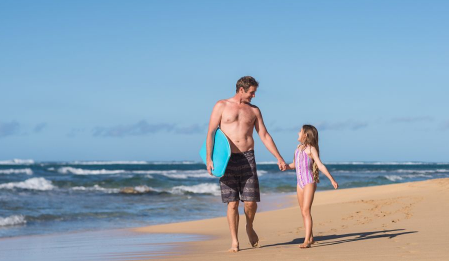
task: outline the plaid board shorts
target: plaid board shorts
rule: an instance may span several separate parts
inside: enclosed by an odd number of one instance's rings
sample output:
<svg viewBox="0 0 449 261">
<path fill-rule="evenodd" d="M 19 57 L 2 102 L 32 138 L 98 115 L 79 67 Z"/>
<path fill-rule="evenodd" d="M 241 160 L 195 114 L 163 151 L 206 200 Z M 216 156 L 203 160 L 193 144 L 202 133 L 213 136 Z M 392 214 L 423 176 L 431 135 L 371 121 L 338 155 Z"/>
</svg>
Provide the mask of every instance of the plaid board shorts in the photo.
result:
<svg viewBox="0 0 449 261">
<path fill-rule="evenodd" d="M 241 200 L 242 202 L 246 201 L 253 202 L 260 202 L 260 197 L 259 184 L 254 153 L 254 149 L 243 153 L 232 153 L 230 158 L 224 175 L 220 179 L 220 184 L 222 200 L 223 203 L 227 203 Z"/>
</svg>

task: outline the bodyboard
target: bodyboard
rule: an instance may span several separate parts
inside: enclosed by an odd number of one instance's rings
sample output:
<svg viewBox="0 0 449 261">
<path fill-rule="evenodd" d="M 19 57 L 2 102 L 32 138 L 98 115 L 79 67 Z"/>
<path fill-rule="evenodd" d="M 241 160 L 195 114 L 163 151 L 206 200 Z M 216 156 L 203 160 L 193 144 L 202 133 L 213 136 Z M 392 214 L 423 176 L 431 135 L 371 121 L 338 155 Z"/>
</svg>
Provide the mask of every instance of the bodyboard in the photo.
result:
<svg viewBox="0 0 449 261">
<path fill-rule="evenodd" d="M 228 139 L 224 133 L 218 128 L 215 133 L 214 138 L 214 145 L 212 155 L 212 159 L 214 167 L 212 174 L 217 177 L 222 177 L 224 174 L 229 160 L 231 155 L 231 151 L 230 146 Z M 206 143 L 207 137 L 200 151 L 200 155 L 204 163 L 207 164 L 206 158 L 207 152 Z"/>
</svg>

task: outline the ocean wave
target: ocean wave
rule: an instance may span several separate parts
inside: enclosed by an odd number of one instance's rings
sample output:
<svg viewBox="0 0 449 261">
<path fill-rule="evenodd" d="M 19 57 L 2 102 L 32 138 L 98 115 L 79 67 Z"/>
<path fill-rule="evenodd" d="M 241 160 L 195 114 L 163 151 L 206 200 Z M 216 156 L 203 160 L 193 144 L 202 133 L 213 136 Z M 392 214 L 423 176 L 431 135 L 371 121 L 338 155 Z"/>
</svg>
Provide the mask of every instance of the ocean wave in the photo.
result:
<svg viewBox="0 0 449 261">
<path fill-rule="evenodd" d="M 433 177 L 431 175 L 419 174 L 411 174 L 409 175 L 385 175 L 384 177 L 393 182 L 398 181 L 404 180 L 406 178 L 412 179 L 415 178 L 429 178 Z"/>
<path fill-rule="evenodd" d="M 255 164 L 260 165 L 277 165 L 277 162 L 273 161 L 264 161 L 266 162 L 261 161 L 263 162 L 258 162 Z"/>
<path fill-rule="evenodd" d="M 186 192 L 197 194 L 212 194 L 216 196 L 220 195 L 221 194 L 219 185 L 217 184 L 207 183 L 203 183 L 201 184 L 190 186 L 179 186 L 173 187 L 170 191 L 170 193 L 175 194 L 183 194 Z"/>
<path fill-rule="evenodd" d="M 35 160 L 28 159 L 22 160 L 24 159 L 11 159 L 13 160 L 8 160 L 0 161 L 0 165 L 28 165 L 36 163 L 33 161 Z"/>
<path fill-rule="evenodd" d="M 399 161 L 395 162 L 374 162 L 354 161 L 350 161 L 348 162 L 327 162 L 324 164 L 335 165 L 433 165 L 435 164 L 440 165 L 449 164 L 449 163 L 443 163 L 425 162 L 415 162 L 411 161 L 407 162 L 403 162 Z"/>
<path fill-rule="evenodd" d="M 30 168 L 27 168 L 23 169 L 0 169 L 0 174 L 23 174 L 32 175 L 33 173 L 33 172 Z"/>
<path fill-rule="evenodd" d="M 449 173 L 449 169 L 429 169 L 425 170 L 407 169 L 386 170 L 331 170 L 332 173 L 419 173 L 423 174 L 440 173 Z"/>
<path fill-rule="evenodd" d="M 112 188 L 105 188 L 98 185 L 93 185 L 95 186 L 89 187 L 79 186 L 71 188 L 72 190 L 79 191 L 100 191 L 106 193 L 112 193 L 133 194 L 141 194 L 153 192 L 159 193 L 163 193 L 165 191 L 163 191 L 149 187 L 145 185 L 141 185 L 133 187 Z"/>
<path fill-rule="evenodd" d="M 122 170 L 107 170 L 103 169 L 99 170 L 88 170 L 79 168 L 67 167 L 62 167 L 57 170 L 59 173 L 64 174 L 86 175 L 90 175 L 109 174 L 115 174 L 124 173 L 128 171 Z"/>
<path fill-rule="evenodd" d="M 194 161 L 151 161 L 153 162 L 148 162 L 148 164 L 157 165 L 186 165 L 199 164 L 203 164 L 202 162 Z"/>
<path fill-rule="evenodd" d="M 39 177 L 41 178 L 34 178 L 28 179 L 22 182 L 12 182 L 8 183 L 0 184 L 0 189 L 12 189 L 16 188 L 34 190 L 38 190 L 42 191 L 51 190 L 55 188 L 55 186 L 53 186 L 51 181 L 45 179 L 45 178 Z"/>
<path fill-rule="evenodd" d="M 67 162 L 62 164 L 75 165 L 145 165 L 150 164 L 149 162 L 145 161 L 76 161 L 72 162 Z"/>
<path fill-rule="evenodd" d="M 257 174 L 259 177 L 264 175 L 265 174 L 269 172 L 267 171 L 261 170 L 257 170 Z"/>
<path fill-rule="evenodd" d="M 26 222 L 25 217 L 21 215 L 12 215 L 14 216 L 5 217 L 7 218 L 0 217 L 0 227 L 9 226 L 19 225 L 27 223 Z"/>
<path fill-rule="evenodd" d="M 93 185 L 95 186 L 91 187 L 78 186 L 70 188 L 73 190 L 80 191 L 101 191 L 107 193 L 119 193 L 120 191 L 120 189 L 114 188 L 105 188 L 98 185 Z"/>
<path fill-rule="evenodd" d="M 425 174 L 438 173 L 442 173 L 449 172 L 449 169 L 444 169 L 426 170 L 407 170 L 399 169 L 391 172 L 406 173 L 416 173 Z"/>
</svg>

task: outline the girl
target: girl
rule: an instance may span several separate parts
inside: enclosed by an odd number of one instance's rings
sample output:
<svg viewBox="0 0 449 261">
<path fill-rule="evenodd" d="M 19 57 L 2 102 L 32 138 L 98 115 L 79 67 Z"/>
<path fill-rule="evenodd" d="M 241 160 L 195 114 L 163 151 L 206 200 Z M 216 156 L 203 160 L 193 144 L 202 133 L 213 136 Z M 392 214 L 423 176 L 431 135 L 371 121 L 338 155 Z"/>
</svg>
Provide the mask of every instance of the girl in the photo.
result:
<svg viewBox="0 0 449 261">
<path fill-rule="evenodd" d="M 313 223 L 311 213 L 311 208 L 313 201 L 317 183 L 319 183 L 319 171 L 325 174 L 329 179 L 336 190 L 338 188 L 338 184 L 322 163 L 319 157 L 318 132 L 314 126 L 310 125 L 303 125 L 302 129 L 300 130 L 298 140 L 301 144 L 297 148 L 294 155 L 294 161 L 286 167 L 289 169 L 296 169 L 297 179 L 297 195 L 300 208 L 302 213 L 305 230 L 305 234 L 304 243 L 298 246 L 301 248 L 309 248 L 311 244 L 315 243 L 312 230 Z"/>
</svg>

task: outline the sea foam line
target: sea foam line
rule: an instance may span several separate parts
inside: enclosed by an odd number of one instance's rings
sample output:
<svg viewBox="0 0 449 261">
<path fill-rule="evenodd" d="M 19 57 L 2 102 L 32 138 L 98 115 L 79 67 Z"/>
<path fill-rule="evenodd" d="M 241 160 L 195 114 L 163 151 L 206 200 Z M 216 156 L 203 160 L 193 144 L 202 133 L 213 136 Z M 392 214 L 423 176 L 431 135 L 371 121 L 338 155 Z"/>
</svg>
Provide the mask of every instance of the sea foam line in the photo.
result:
<svg viewBox="0 0 449 261">
<path fill-rule="evenodd" d="M 33 161 L 35 160 L 28 159 L 22 160 L 24 159 L 11 159 L 13 160 L 8 160 L 0 161 L 0 165 L 28 165 L 36 163 Z"/>
<path fill-rule="evenodd" d="M 20 174 L 25 173 L 23 174 L 32 175 L 33 173 L 33 172 L 30 168 L 26 168 L 24 169 L 2 169 L 0 170 L 0 174 Z"/>
<path fill-rule="evenodd" d="M 433 177 L 431 175 L 419 174 L 411 174 L 409 175 L 385 175 L 384 177 L 391 181 L 395 182 L 396 181 L 404 180 L 404 178 L 415 178 L 420 177 L 425 178 L 429 178 Z"/>
</svg>

